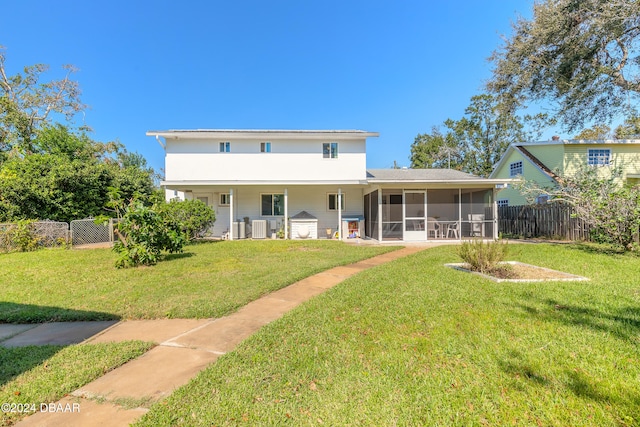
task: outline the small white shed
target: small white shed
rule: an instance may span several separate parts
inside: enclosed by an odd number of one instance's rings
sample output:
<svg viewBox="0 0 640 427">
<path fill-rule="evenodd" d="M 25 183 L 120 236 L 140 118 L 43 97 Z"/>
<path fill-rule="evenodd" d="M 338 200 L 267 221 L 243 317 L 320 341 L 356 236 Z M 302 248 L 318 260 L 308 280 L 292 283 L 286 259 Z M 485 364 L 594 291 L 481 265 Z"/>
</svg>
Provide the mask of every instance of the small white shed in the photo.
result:
<svg viewBox="0 0 640 427">
<path fill-rule="evenodd" d="M 290 218 L 291 234 L 291 239 L 318 239 L 318 219 L 314 216 L 305 211 L 301 211 L 301 212 Z"/>
</svg>

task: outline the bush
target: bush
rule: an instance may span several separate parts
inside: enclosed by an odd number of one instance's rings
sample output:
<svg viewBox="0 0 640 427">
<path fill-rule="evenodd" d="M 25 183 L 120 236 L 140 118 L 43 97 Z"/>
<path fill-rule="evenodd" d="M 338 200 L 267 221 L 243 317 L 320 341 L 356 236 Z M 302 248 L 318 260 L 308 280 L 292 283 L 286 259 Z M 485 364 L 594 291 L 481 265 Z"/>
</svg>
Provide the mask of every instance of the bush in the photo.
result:
<svg viewBox="0 0 640 427">
<path fill-rule="evenodd" d="M 35 229 L 33 220 L 21 220 L 11 224 L 6 224 L 4 229 L 0 230 L 0 250 L 7 252 L 16 251 L 24 252 L 38 250 L 41 246 L 42 238 L 38 236 Z"/>
<path fill-rule="evenodd" d="M 153 265 L 157 263 L 161 256 L 162 251 L 167 251 L 171 253 L 182 252 L 186 239 L 178 221 L 166 213 L 154 207 L 145 206 L 141 201 L 132 200 L 125 208 L 114 231 L 118 238 L 114 245 L 113 250 L 119 254 L 115 266 L 119 268 L 142 265 Z"/>
<path fill-rule="evenodd" d="M 183 232 L 188 240 L 193 240 L 204 235 L 215 222 L 215 211 L 200 200 L 187 200 L 181 201 L 177 200 L 172 200 L 168 203 L 164 203 L 157 205 L 160 211 L 179 222 L 180 228 Z"/>
<path fill-rule="evenodd" d="M 508 250 L 507 244 L 501 240 L 497 240 L 492 242 L 484 242 L 483 240 L 475 239 L 477 240 L 464 241 L 458 249 L 458 253 L 462 260 L 467 263 L 472 271 L 485 272 L 489 272 L 497 268 L 499 263 L 505 260 Z"/>
</svg>

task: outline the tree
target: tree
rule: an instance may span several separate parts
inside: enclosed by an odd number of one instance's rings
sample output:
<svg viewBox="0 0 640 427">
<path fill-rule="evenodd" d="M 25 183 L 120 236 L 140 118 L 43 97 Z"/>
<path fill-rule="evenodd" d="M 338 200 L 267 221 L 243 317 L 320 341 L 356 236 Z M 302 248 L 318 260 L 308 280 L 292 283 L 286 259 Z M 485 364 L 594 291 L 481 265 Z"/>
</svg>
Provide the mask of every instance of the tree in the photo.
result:
<svg viewBox="0 0 640 427">
<path fill-rule="evenodd" d="M 411 147 L 411 154 L 410 159 L 412 168 L 442 168 L 461 169 L 463 164 L 463 159 L 461 150 L 451 131 L 443 135 L 438 127 L 434 126 L 431 133 L 418 134 L 415 139 Z"/>
<path fill-rule="evenodd" d="M 480 176 L 488 176 L 492 171 L 494 166 L 500 159 L 510 144 L 531 139 L 537 131 L 545 122 L 546 116 L 542 114 L 520 118 L 504 108 L 497 102 L 497 98 L 489 94 L 473 96 L 463 118 L 459 120 L 448 119 L 443 123 L 447 130 L 443 135 L 436 127 L 431 134 L 418 135 L 411 148 L 411 159 L 413 168 L 447 166 L 448 162 L 447 154 L 453 153 L 453 168 L 465 171 Z M 525 124 L 531 125 L 532 131 L 525 130 Z"/>
<path fill-rule="evenodd" d="M 118 238 L 114 243 L 113 249 L 119 255 L 115 264 L 117 268 L 132 267 L 140 265 L 154 265 L 160 260 L 163 250 L 172 253 L 182 252 L 186 238 L 180 227 L 180 221 L 154 207 L 146 206 L 139 200 L 133 199 L 126 205 L 117 207 L 119 221 L 114 231 Z"/>
<path fill-rule="evenodd" d="M 592 119 L 600 123 L 609 123 L 613 117 L 621 112 L 629 114 L 628 109 L 631 100 L 637 100 L 640 92 L 639 56 L 640 18 L 640 2 L 633 0 L 545 0 L 534 2 L 533 20 L 519 18 L 512 26 L 512 34 L 490 58 L 494 62 L 493 77 L 488 83 L 489 91 L 499 96 L 502 101 L 514 109 L 528 101 L 552 100 L 558 103 L 558 113 L 571 132 Z"/>
<path fill-rule="evenodd" d="M 117 188 L 123 198 L 129 199 L 136 195 L 144 199 L 150 197 L 154 191 L 155 172 L 146 166 L 146 161 L 136 153 L 127 153 L 119 143 L 104 143 L 93 141 L 84 132 L 76 133 L 61 125 L 43 127 L 32 141 L 33 152 L 25 156 L 13 151 L 0 166 L 0 221 L 12 221 L 23 218 L 32 219 L 48 219 L 68 222 L 74 219 L 98 216 L 105 213 L 105 205 L 108 201 L 109 188 Z"/>
<path fill-rule="evenodd" d="M 7 75 L 5 64 L 5 48 L 0 45 L 0 153 L 16 150 L 23 155 L 32 151 L 32 142 L 38 131 L 46 124 L 51 124 L 51 114 L 56 113 L 63 116 L 68 120 L 86 107 L 80 100 L 80 91 L 78 83 L 72 80 L 71 76 L 76 70 L 73 66 L 69 65 L 62 66 L 66 73 L 62 79 L 41 83 L 39 80 L 49 67 L 43 63 L 24 67 L 24 74 Z"/>
<path fill-rule="evenodd" d="M 594 231 L 594 236 L 599 241 L 612 244 L 625 250 L 633 250 L 637 249 L 636 243 L 640 229 L 640 187 L 621 186 L 619 182 L 622 172 L 622 168 L 616 168 L 607 176 L 602 176 L 598 168 L 586 166 L 570 176 L 559 177 L 557 186 L 542 186 L 533 181 L 526 181 L 519 185 L 520 191 L 531 199 L 541 194 L 549 196 L 552 201 L 567 203 L 574 207 L 577 217 L 593 227 Z"/>
<path fill-rule="evenodd" d="M 606 125 L 596 125 L 594 126 L 583 130 L 572 139 L 579 140 L 601 140 L 609 138 L 611 133 L 611 128 Z"/>
<path fill-rule="evenodd" d="M 640 138 L 640 117 L 636 115 L 626 118 L 624 123 L 620 125 L 614 130 L 614 134 L 617 139 L 625 139 Z"/>
<path fill-rule="evenodd" d="M 206 233 L 209 228 L 215 223 L 215 214 L 214 210 L 201 201 L 196 199 L 183 201 L 175 199 L 168 203 L 162 202 L 156 204 L 157 210 L 163 214 L 175 219 L 180 224 L 180 228 L 188 240 L 192 241 Z"/>
</svg>

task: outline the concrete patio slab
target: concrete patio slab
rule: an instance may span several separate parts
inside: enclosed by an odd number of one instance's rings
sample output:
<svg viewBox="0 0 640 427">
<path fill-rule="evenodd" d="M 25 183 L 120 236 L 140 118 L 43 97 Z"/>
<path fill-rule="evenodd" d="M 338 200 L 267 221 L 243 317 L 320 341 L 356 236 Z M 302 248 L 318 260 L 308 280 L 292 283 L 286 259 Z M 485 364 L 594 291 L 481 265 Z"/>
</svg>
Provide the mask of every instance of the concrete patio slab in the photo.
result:
<svg viewBox="0 0 640 427">
<path fill-rule="evenodd" d="M 195 375 L 218 358 L 219 354 L 193 349 L 158 346 L 138 358 L 103 376 L 73 392 L 72 396 L 91 398 L 103 398 L 112 401 L 116 399 L 147 399 L 155 401 L 169 395 L 177 388 L 185 384 Z"/>
<path fill-rule="evenodd" d="M 210 319 L 160 319 L 156 320 L 145 320 L 123 321 L 119 322 L 111 327 L 88 339 L 87 342 L 93 343 L 118 342 L 128 340 L 138 340 L 155 342 L 159 343 L 203 325 L 211 321 Z"/>
<path fill-rule="evenodd" d="M 0 345 L 7 347 L 19 347 L 33 345 L 67 345 L 80 343 L 92 336 L 114 325 L 118 321 L 88 321 L 84 322 L 54 322 L 41 324 L 4 341 L 0 343 Z"/>
<path fill-rule="evenodd" d="M 47 412 L 38 412 L 26 418 L 19 423 L 20 426 L 31 427 L 96 427 L 108 425 L 113 426 L 127 426 L 149 411 L 145 408 L 125 409 L 119 406 L 106 402 L 99 403 L 91 400 L 68 397 L 60 400 L 51 408 L 47 407 Z M 68 412 L 61 412 L 68 409 Z"/>
</svg>

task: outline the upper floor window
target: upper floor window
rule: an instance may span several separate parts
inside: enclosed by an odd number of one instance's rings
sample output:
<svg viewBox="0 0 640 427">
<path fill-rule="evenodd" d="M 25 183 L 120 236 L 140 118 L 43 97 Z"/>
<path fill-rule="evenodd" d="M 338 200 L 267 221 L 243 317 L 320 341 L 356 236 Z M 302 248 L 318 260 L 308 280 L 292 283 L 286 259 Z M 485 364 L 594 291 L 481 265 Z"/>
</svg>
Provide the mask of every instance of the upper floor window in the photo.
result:
<svg viewBox="0 0 640 427">
<path fill-rule="evenodd" d="M 514 177 L 523 174 L 523 163 L 522 161 L 518 161 L 510 164 L 510 177 Z"/>
<path fill-rule="evenodd" d="M 330 143 L 323 143 L 323 158 L 337 158 L 338 156 L 338 143 L 334 142 Z"/>
<path fill-rule="evenodd" d="M 230 194 L 228 193 L 221 193 L 220 196 L 219 205 L 222 206 L 229 206 L 230 202 Z"/>
<path fill-rule="evenodd" d="M 219 152 L 230 152 L 230 142 L 220 142 L 219 145 Z"/>
<path fill-rule="evenodd" d="M 271 142 L 261 142 L 260 145 L 260 152 L 265 153 L 270 153 L 271 151 Z"/>
<path fill-rule="evenodd" d="M 611 149 L 588 149 L 588 165 L 593 166 L 610 166 Z"/>
<path fill-rule="evenodd" d="M 284 194 L 261 194 L 261 212 L 262 216 L 284 216 Z"/>
<path fill-rule="evenodd" d="M 334 193 L 332 194 L 328 194 L 328 210 L 338 210 L 338 200 L 339 200 L 340 200 L 340 204 L 341 210 L 345 210 L 345 194 L 341 193 L 339 199 L 338 198 L 338 194 Z"/>
</svg>

